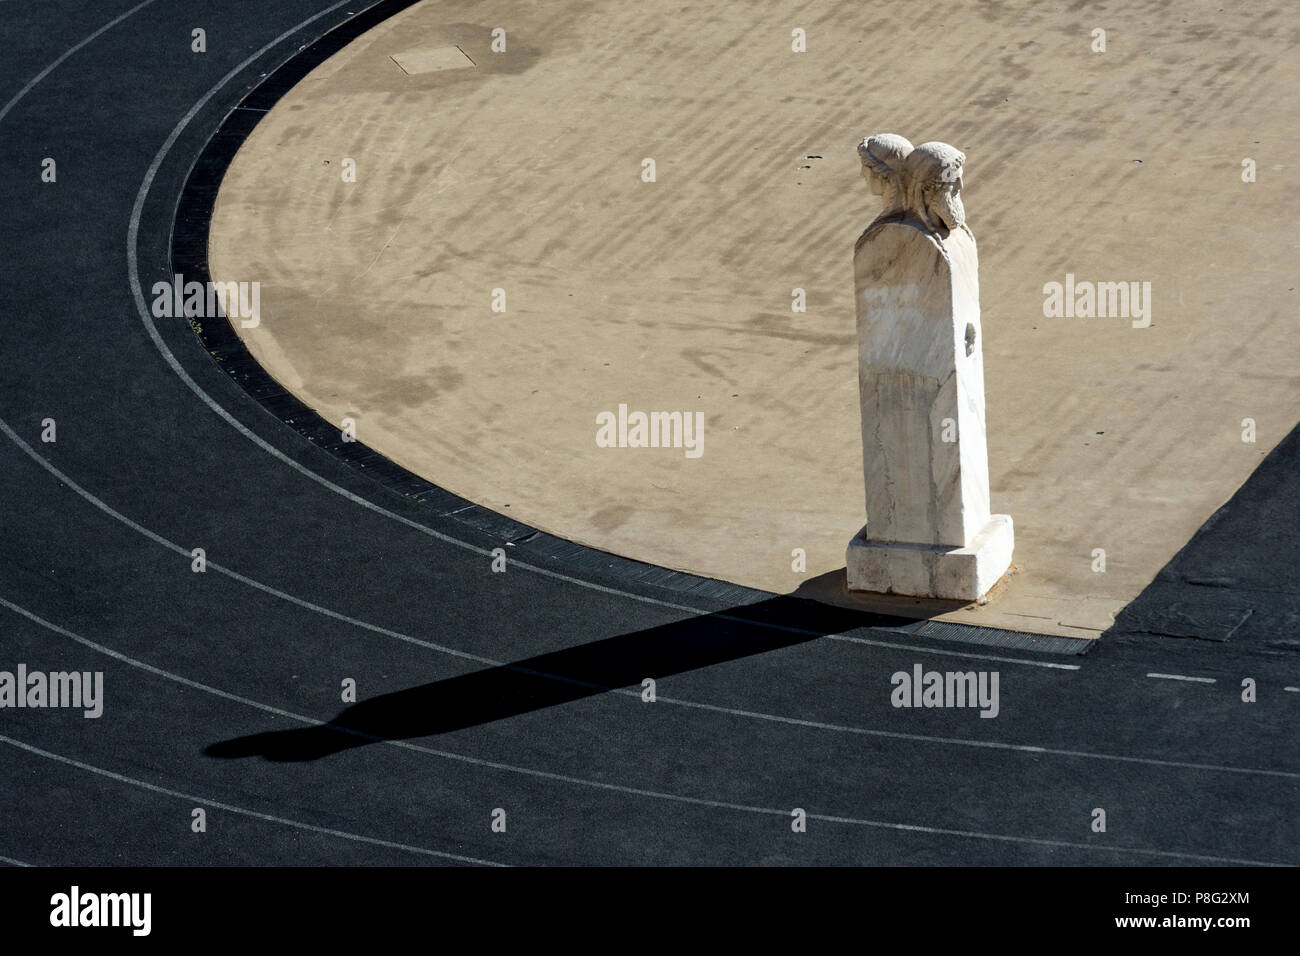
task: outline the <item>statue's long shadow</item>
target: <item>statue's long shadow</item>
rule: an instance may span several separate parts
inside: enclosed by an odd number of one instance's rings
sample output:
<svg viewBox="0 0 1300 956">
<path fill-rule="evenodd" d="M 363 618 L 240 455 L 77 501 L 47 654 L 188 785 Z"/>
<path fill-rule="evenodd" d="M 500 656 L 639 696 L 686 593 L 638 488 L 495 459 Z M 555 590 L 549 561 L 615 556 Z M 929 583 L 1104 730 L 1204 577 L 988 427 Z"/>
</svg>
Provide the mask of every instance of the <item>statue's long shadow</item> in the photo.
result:
<svg viewBox="0 0 1300 956">
<path fill-rule="evenodd" d="M 657 627 L 620 635 L 376 697 L 348 707 L 327 724 L 292 730 L 267 732 L 216 743 L 204 750 L 207 755 L 224 758 L 259 756 L 278 761 L 310 760 L 380 741 L 425 737 L 472 727 L 628 687 L 641 688 L 644 678 L 661 678 L 809 642 L 826 635 L 861 627 L 902 625 L 914 620 L 838 608 L 795 596 L 781 596 Z"/>
</svg>

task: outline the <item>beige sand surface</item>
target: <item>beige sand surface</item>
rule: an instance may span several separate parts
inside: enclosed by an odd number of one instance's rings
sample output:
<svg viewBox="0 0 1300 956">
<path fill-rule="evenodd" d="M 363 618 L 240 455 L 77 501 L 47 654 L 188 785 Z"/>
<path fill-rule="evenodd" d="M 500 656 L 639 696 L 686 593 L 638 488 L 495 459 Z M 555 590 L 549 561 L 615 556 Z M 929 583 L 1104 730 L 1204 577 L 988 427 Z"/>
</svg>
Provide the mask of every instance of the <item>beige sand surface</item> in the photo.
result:
<svg viewBox="0 0 1300 956">
<path fill-rule="evenodd" d="M 262 282 L 261 327 L 240 332 L 267 370 L 328 420 L 356 419 L 358 440 L 455 493 L 564 537 L 651 562 L 783 593 L 844 565 L 844 547 L 863 522 L 851 249 L 879 205 L 858 175 L 857 139 L 874 131 L 947 141 L 967 152 L 965 205 L 980 251 L 992 505 L 1016 520 L 1016 572 L 986 605 L 947 612 L 944 619 L 1094 637 L 1150 580 L 1298 420 L 1295 156 L 1300 145 L 1300 27 L 1289 4 L 972 2 L 671 4 L 659 2 L 446 4 L 428 0 L 385 22 L 322 65 L 269 112 L 237 156 L 221 189 L 210 234 L 213 279 Z M 1135 330 L 1127 318 L 1044 318 L 1043 284 L 1076 279 L 1151 282 L 1153 326 Z M 704 454 L 692 460 L 680 449 L 597 448 L 596 413 L 629 409 L 704 412 Z M 455 46 L 475 65 L 409 74 L 394 61 L 456 65 Z M 490 52 L 492 28 L 506 29 L 507 52 Z M 807 30 L 807 53 L 791 52 L 792 29 Z M 1242 183 L 1244 157 L 1256 159 L 1258 182 Z M 807 312 L 791 312 L 793 288 L 806 289 Z M 1257 443 L 1241 441 L 1243 418 L 1257 422 Z M 1090 50 L 1095 27 L 1107 30 L 1107 52 Z M 506 313 L 491 311 L 494 288 L 506 290 Z M 645 157 L 655 159 L 657 182 L 640 179 Z M 342 181 L 343 159 L 355 159 L 357 182 Z M 792 571 L 794 548 L 807 551 L 806 572 Z M 1096 548 L 1106 550 L 1106 572 L 1093 571 Z"/>
</svg>

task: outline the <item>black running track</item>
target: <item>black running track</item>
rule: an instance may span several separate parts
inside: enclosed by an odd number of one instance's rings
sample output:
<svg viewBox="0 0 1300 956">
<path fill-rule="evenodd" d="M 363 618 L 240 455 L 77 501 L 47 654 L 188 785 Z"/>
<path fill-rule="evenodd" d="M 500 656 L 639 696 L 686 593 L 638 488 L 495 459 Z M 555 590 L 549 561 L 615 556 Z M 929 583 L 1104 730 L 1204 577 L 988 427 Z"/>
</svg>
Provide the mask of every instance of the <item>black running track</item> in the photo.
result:
<svg viewBox="0 0 1300 956">
<path fill-rule="evenodd" d="M 247 127 L 259 114 L 244 101 L 269 75 L 363 12 L 363 0 L 0 2 L 0 266 L 4 341 L 0 356 L 0 670 L 104 672 L 103 716 L 32 707 L 0 709 L 0 859 L 15 865 L 971 864 L 1174 865 L 1298 863 L 1297 645 L 1298 437 L 1294 432 L 1095 648 L 964 630 L 929 630 L 657 571 L 541 536 L 415 483 L 354 448 L 349 461 L 304 434 L 289 397 L 258 393 L 180 319 L 153 319 L 150 289 L 197 250 L 172 243 L 178 206 L 200 156 L 188 203 L 218 180 L 223 151 L 213 131 Z M 924 670 L 998 672 L 999 712 L 891 707 L 891 674 Z M 207 53 L 190 52 L 192 28 L 206 30 Z M 202 236 L 203 223 L 183 220 L 175 236 Z M 491 571 L 496 547 L 509 553 L 506 573 Z M 56 160 L 56 182 L 41 181 L 44 158 Z M 356 681 L 357 704 L 340 699 L 346 679 Z M 642 679 L 657 681 L 655 702 L 643 701 Z M 1243 679 L 1255 681 L 1257 701 L 1243 702 Z"/>
</svg>

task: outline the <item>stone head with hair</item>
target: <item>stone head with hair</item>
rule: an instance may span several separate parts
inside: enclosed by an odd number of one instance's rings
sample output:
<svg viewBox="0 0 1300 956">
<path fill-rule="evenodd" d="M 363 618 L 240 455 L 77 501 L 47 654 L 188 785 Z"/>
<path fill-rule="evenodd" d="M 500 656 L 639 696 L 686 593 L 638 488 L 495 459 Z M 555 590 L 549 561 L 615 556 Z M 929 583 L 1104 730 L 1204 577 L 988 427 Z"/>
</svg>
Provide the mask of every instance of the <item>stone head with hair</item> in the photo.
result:
<svg viewBox="0 0 1300 956">
<path fill-rule="evenodd" d="M 951 231 L 962 228 L 965 224 L 964 208 L 960 195 L 965 154 L 950 145 L 940 142 L 926 142 L 914 148 L 904 162 L 904 175 L 908 185 L 907 208 L 930 230 L 936 232 L 941 228 Z"/>
<path fill-rule="evenodd" d="M 884 133 L 865 138 L 858 144 L 858 151 L 862 166 L 862 176 L 868 180 L 873 194 L 882 196 L 883 204 L 882 217 L 903 211 L 908 196 L 903 164 L 914 148 L 907 139 L 896 134 Z"/>
</svg>

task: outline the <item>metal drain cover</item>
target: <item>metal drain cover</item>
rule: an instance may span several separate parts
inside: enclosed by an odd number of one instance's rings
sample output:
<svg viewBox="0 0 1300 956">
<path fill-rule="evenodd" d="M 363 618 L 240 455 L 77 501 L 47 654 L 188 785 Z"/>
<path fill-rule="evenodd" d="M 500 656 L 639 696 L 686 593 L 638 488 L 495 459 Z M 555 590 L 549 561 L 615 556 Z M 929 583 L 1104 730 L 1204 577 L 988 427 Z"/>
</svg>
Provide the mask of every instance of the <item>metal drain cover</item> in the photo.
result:
<svg viewBox="0 0 1300 956">
<path fill-rule="evenodd" d="M 453 69 L 470 68 L 476 65 L 457 45 L 424 50 L 416 50 L 390 55 L 391 59 L 408 75 L 415 75 Z"/>
</svg>

